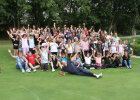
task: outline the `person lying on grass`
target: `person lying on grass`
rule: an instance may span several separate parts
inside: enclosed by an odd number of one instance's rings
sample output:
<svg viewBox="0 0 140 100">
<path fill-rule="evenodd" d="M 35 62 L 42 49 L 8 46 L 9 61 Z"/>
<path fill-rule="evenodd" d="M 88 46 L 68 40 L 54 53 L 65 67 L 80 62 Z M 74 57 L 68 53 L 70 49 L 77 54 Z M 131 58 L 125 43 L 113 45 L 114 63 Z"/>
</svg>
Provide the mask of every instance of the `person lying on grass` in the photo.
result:
<svg viewBox="0 0 140 100">
<path fill-rule="evenodd" d="M 98 78 L 102 77 L 102 73 L 98 74 L 98 75 L 93 73 L 89 71 L 87 71 L 83 69 L 80 67 L 74 67 L 74 65 L 72 63 L 74 59 L 77 55 L 77 53 L 70 59 L 72 60 L 68 61 L 68 63 L 64 60 L 60 61 L 62 62 L 62 67 L 60 72 L 59 73 L 60 75 L 65 76 L 66 75 L 65 72 L 67 72 L 71 74 L 83 76 L 89 76 Z"/>
<path fill-rule="evenodd" d="M 8 51 L 11 57 L 15 59 L 16 59 L 16 68 L 21 70 L 23 74 L 24 73 L 26 68 L 26 72 L 31 72 L 29 68 L 27 59 L 24 57 L 22 51 L 19 51 L 18 56 L 13 56 L 13 54 L 12 54 L 10 49 L 8 49 Z"/>
</svg>

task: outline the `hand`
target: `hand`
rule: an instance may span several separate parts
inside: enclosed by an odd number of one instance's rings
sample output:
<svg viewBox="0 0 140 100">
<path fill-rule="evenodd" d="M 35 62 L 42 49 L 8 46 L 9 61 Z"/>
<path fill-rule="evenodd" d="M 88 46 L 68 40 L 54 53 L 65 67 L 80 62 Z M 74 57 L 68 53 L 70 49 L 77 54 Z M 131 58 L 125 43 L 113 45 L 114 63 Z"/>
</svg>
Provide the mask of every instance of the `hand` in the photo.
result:
<svg viewBox="0 0 140 100">
<path fill-rule="evenodd" d="M 30 26 L 28 23 L 28 28 Z"/>
<path fill-rule="evenodd" d="M 11 53 L 11 51 L 12 50 L 8 49 L 8 52 Z"/>
<path fill-rule="evenodd" d="M 82 24 L 85 25 L 85 23 Z"/>
</svg>

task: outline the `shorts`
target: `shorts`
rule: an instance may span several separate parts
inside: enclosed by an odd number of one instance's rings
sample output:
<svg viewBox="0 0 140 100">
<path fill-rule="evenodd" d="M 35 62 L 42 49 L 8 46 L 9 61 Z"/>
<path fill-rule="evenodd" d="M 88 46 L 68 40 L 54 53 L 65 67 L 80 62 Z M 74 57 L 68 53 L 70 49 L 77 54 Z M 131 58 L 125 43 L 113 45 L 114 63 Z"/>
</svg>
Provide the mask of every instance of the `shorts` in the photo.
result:
<svg viewBox="0 0 140 100">
<path fill-rule="evenodd" d="M 42 63 L 41 66 L 41 70 L 48 70 L 48 63 Z"/>
</svg>

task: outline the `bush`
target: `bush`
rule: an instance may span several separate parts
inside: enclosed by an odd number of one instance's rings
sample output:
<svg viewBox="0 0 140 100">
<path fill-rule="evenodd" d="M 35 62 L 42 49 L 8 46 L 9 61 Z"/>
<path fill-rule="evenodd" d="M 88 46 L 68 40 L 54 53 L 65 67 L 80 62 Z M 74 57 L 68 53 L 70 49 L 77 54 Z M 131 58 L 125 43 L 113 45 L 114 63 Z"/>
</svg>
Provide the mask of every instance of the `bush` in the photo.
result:
<svg viewBox="0 0 140 100">
<path fill-rule="evenodd" d="M 136 44 L 131 46 L 133 49 L 134 55 L 140 56 L 140 44 Z"/>
</svg>

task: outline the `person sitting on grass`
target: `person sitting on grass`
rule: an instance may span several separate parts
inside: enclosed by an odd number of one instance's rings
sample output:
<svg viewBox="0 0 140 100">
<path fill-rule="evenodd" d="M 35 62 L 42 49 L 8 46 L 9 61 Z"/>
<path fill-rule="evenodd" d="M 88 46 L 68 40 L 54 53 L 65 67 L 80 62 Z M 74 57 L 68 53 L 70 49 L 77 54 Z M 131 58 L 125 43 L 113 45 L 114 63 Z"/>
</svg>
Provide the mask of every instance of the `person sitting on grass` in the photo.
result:
<svg viewBox="0 0 140 100">
<path fill-rule="evenodd" d="M 51 63 L 52 72 L 54 72 L 56 68 L 57 69 L 60 65 L 61 67 L 60 62 L 57 58 L 55 54 L 53 56 L 52 54 L 51 60 L 50 64 Z"/>
<path fill-rule="evenodd" d="M 43 47 L 42 45 L 40 50 L 40 46 L 39 44 L 39 49 L 41 57 L 41 71 L 48 71 L 48 54 L 49 46 L 46 47 L 48 48 L 44 48 L 44 45 Z"/>
<path fill-rule="evenodd" d="M 84 65 L 83 64 L 84 68 L 90 69 L 94 69 L 94 67 L 95 66 L 91 65 L 91 59 L 93 55 L 93 53 L 92 53 L 91 57 L 89 52 L 88 51 L 86 56 L 83 48 L 82 52 L 83 50 L 83 55 L 85 60 L 85 64 Z"/>
<path fill-rule="evenodd" d="M 131 63 L 130 56 L 127 51 L 124 51 L 123 60 L 123 65 L 127 67 L 127 69 L 131 69 Z"/>
<path fill-rule="evenodd" d="M 28 61 L 28 63 L 31 69 L 32 68 L 34 73 L 35 72 L 38 71 L 36 69 L 40 68 L 40 65 L 36 65 L 35 61 L 36 57 L 36 54 L 32 54 L 31 50 L 30 52 L 29 50 L 27 56 L 25 53 L 24 55 Z"/>
<path fill-rule="evenodd" d="M 77 54 L 77 52 L 74 57 L 72 57 L 70 61 L 68 61 L 68 63 L 64 60 L 62 60 L 62 67 L 60 72 L 59 73 L 60 75 L 65 76 L 66 76 L 65 72 L 67 72 L 71 74 L 83 76 L 89 76 L 98 78 L 102 77 L 102 73 L 98 74 L 98 75 L 93 73 L 89 71 L 87 71 L 83 69 L 80 67 L 74 67 L 74 65 L 72 63 L 74 59 L 74 58 Z"/>
<path fill-rule="evenodd" d="M 22 51 L 19 51 L 19 52 L 18 56 L 13 56 L 13 54 L 12 54 L 10 49 L 8 49 L 8 51 L 11 57 L 15 59 L 16 59 L 16 68 L 21 70 L 23 74 L 24 73 L 26 68 L 26 72 L 31 72 L 29 68 L 27 59 L 24 57 Z"/>
</svg>

